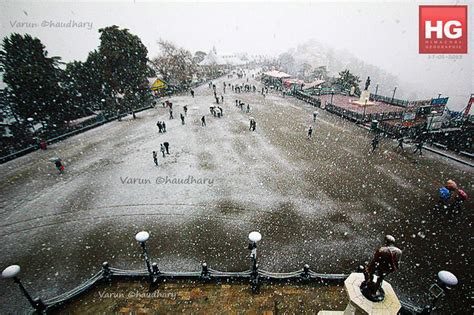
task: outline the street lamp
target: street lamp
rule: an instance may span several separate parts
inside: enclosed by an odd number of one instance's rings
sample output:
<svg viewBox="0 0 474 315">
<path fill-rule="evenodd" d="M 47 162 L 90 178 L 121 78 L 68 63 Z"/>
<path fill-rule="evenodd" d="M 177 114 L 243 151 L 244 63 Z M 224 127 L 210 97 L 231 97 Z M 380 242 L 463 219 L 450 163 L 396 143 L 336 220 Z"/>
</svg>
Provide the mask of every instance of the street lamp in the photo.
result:
<svg viewBox="0 0 474 315">
<path fill-rule="evenodd" d="M 250 241 L 248 248 L 252 251 L 250 256 L 253 262 L 252 267 L 251 278 L 251 282 L 252 292 L 254 293 L 258 293 L 259 291 L 258 273 L 257 252 L 257 242 L 261 240 L 262 236 L 259 232 L 254 231 L 250 233 L 248 237 Z"/>
<path fill-rule="evenodd" d="M 452 273 L 448 271 L 443 270 L 438 272 L 439 286 L 436 282 L 431 286 L 429 290 L 433 298 L 431 304 L 426 306 L 425 307 L 421 314 L 429 314 L 436 309 L 436 304 L 438 300 L 446 295 L 448 291 L 455 287 L 458 283 L 457 277 Z"/>
<path fill-rule="evenodd" d="M 430 119 L 431 117 L 429 124 L 427 128 L 427 130 L 428 132 L 431 128 L 432 123 L 433 119 L 437 113 L 437 111 L 431 111 L 431 115 Z"/>
<path fill-rule="evenodd" d="M 331 90 L 331 103 L 330 101 L 331 105 L 333 105 L 333 99 L 334 93 L 335 91 L 333 87 Z"/>
<path fill-rule="evenodd" d="M 366 96 L 365 101 L 363 115 L 362 119 L 362 123 L 364 123 L 365 119 L 366 112 L 366 108 L 368 99 Z"/>
<path fill-rule="evenodd" d="M 394 100 L 395 94 L 398 87 L 396 86 L 395 85 L 393 92 L 392 99 L 392 103 Z"/>
<path fill-rule="evenodd" d="M 39 298 L 33 299 L 26 289 L 23 285 L 18 277 L 19 272 L 20 273 L 21 269 L 19 265 L 11 265 L 3 270 L 2 275 L 1 273 L 2 278 L 9 279 L 13 279 L 15 283 L 17 283 L 24 296 L 26 297 L 30 304 L 38 313 L 42 313 L 45 308 L 46 308 L 42 301 Z"/>
<path fill-rule="evenodd" d="M 152 271 L 148 255 L 146 248 L 146 242 L 149 238 L 149 233 L 145 231 L 140 231 L 142 232 L 137 233 L 135 237 L 136 241 L 137 240 L 141 246 L 143 250 L 144 257 L 147 269 L 150 275 L 152 274 Z"/>
</svg>

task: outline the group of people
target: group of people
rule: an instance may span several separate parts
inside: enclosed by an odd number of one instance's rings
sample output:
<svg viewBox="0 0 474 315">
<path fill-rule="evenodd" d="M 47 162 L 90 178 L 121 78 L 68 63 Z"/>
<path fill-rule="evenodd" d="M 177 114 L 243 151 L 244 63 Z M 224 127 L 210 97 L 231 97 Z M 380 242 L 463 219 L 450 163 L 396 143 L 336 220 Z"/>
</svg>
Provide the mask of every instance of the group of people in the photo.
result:
<svg viewBox="0 0 474 315">
<path fill-rule="evenodd" d="M 444 186 L 439 189 L 439 206 L 443 208 L 448 213 L 459 212 L 464 201 L 468 199 L 468 196 L 464 190 L 460 189 L 456 183 L 452 180 L 448 180 Z"/>
<path fill-rule="evenodd" d="M 170 154 L 169 151 L 169 143 L 167 142 L 163 142 L 165 143 L 160 144 L 160 151 L 162 154 L 163 158 Z M 153 156 L 153 159 L 156 166 L 158 166 L 158 153 L 155 151 L 152 152 Z"/>
<path fill-rule="evenodd" d="M 241 85 L 231 85 L 233 91 L 237 93 L 246 92 L 252 92 L 250 91 L 256 92 L 256 88 L 257 89 L 255 85 L 246 84 L 242 83 Z"/>
<path fill-rule="evenodd" d="M 210 111 L 211 115 L 215 116 L 213 117 L 217 117 L 219 118 L 223 117 L 223 108 L 219 106 L 218 105 L 216 109 L 216 106 L 210 106 Z"/>
<path fill-rule="evenodd" d="M 166 131 L 166 125 L 164 121 L 157 121 L 158 132 L 161 133 L 165 133 Z"/>
<path fill-rule="evenodd" d="M 235 102 L 235 106 L 240 108 L 241 111 L 243 111 L 245 106 L 246 113 L 249 113 L 250 111 L 250 105 L 248 103 L 246 104 L 240 100 L 236 99 Z"/>
<path fill-rule="evenodd" d="M 374 152 L 378 147 L 380 143 L 380 133 L 376 132 L 372 141 L 372 152 Z M 394 150 L 399 150 L 403 152 L 404 150 L 405 139 L 402 135 L 396 139 L 397 141 L 397 145 Z M 414 154 L 418 152 L 421 157 L 422 154 L 422 150 L 424 145 L 424 141 L 423 140 L 419 140 L 415 145 L 413 153 Z"/>
</svg>

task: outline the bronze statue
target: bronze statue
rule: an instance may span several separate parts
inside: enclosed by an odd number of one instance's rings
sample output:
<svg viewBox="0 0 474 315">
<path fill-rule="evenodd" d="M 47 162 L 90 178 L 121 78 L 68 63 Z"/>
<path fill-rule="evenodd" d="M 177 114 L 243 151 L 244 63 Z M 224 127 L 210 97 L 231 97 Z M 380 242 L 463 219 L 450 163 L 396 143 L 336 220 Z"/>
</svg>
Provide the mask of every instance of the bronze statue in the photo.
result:
<svg viewBox="0 0 474 315">
<path fill-rule="evenodd" d="M 373 258 L 363 271 L 365 280 L 361 285 L 361 291 L 366 298 L 374 302 L 378 302 L 384 300 L 384 293 L 382 286 L 383 279 L 389 274 L 395 271 L 399 268 L 399 263 L 401 258 L 402 252 L 400 249 L 394 246 L 395 238 L 390 235 L 385 235 L 385 246 L 380 247 L 375 253 Z M 373 281 L 374 275 L 378 276 L 376 282 Z"/>
<path fill-rule="evenodd" d="M 368 89 L 370 85 L 371 79 L 370 81 L 370 76 L 368 76 L 368 77 L 365 84 L 365 90 L 369 90 Z"/>
</svg>

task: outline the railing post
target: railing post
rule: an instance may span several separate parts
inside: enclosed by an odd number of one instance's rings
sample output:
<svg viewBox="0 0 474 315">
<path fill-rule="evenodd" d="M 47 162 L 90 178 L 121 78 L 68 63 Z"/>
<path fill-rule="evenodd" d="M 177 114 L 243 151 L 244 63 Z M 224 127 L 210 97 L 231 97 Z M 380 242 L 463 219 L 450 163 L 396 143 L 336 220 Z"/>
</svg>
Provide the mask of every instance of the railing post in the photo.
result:
<svg viewBox="0 0 474 315">
<path fill-rule="evenodd" d="M 299 276 L 301 276 L 302 280 L 307 281 L 308 281 L 312 278 L 311 277 L 309 273 L 309 265 L 307 264 L 305 264 L 303 268 L 303 273 Z"/>
<path fill-rule="evenodd" d="M 251 275 L 251 285 L 252 293 L 257 294 L 259 293 L 260 286 L 258 274 L 258 271 L 259 265 L 254 263 Z"/>
<path fill-rule="evenodd" d="M 103 262 L 102 267 L 102 273 L 104 278 L 108 280 L 112 279 L 111 278 L 111 274 L 110 267 L 108 262 Z"/>
<path fill-rule="evenodd" d="M 210 280 L 210 277 L 208 267 L 206 262 L 203 262 L 202 265 L 202 269 L 200 279 L 205 282 Z"/>
<path fill-rule="evenodd" d="M 152 263 L 151 266 L 151 272 L 149 275 L 149 280 L 151 284 L 151 285 L 155 285 L 159 282 L 160 278 L 160 273 L 159 269 L 157 265 L 157 263 Z"/>
</svg>

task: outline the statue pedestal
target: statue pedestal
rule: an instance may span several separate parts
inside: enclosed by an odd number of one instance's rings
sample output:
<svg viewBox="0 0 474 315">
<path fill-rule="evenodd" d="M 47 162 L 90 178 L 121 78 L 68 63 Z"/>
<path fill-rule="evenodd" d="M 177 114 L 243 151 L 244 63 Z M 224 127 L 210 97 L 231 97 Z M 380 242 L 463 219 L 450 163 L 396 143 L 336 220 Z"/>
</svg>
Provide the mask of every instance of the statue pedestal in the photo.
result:
<svg viewBox="0 0 474 315">
<path fill-rule="evenodd" d="M 362 315 L 375 314 L 396 315 L 400 309 L 401 305 L 391 285 L 385 281 L 382 283 L 382 287 L 385 292 L 385 297 L 383 301 L 379 302 L 372 302 L 363 296 L 360 289 L 360 285 L 364 281 L 364 277 L 362 273 L 352 273 L 344 282 L 346 291 L 349 299 L 349 303 L 344 311 L 322 311 L 318 312 L 318 315 L 334 315 L 338 314 L 343 315 Z"/>
<path fill-rule="evenodd" d="M 355 101 L 353 101 L 351 102 L 360 106 L 366 106 L 373 105 L 376 103 L 369 101 L 370 97 L 370 92 L 367 90 L 363 90 L 361 93 L 359 100 Z M 365 101 L 367 98 L 367 104 Z"/>
</svg>

